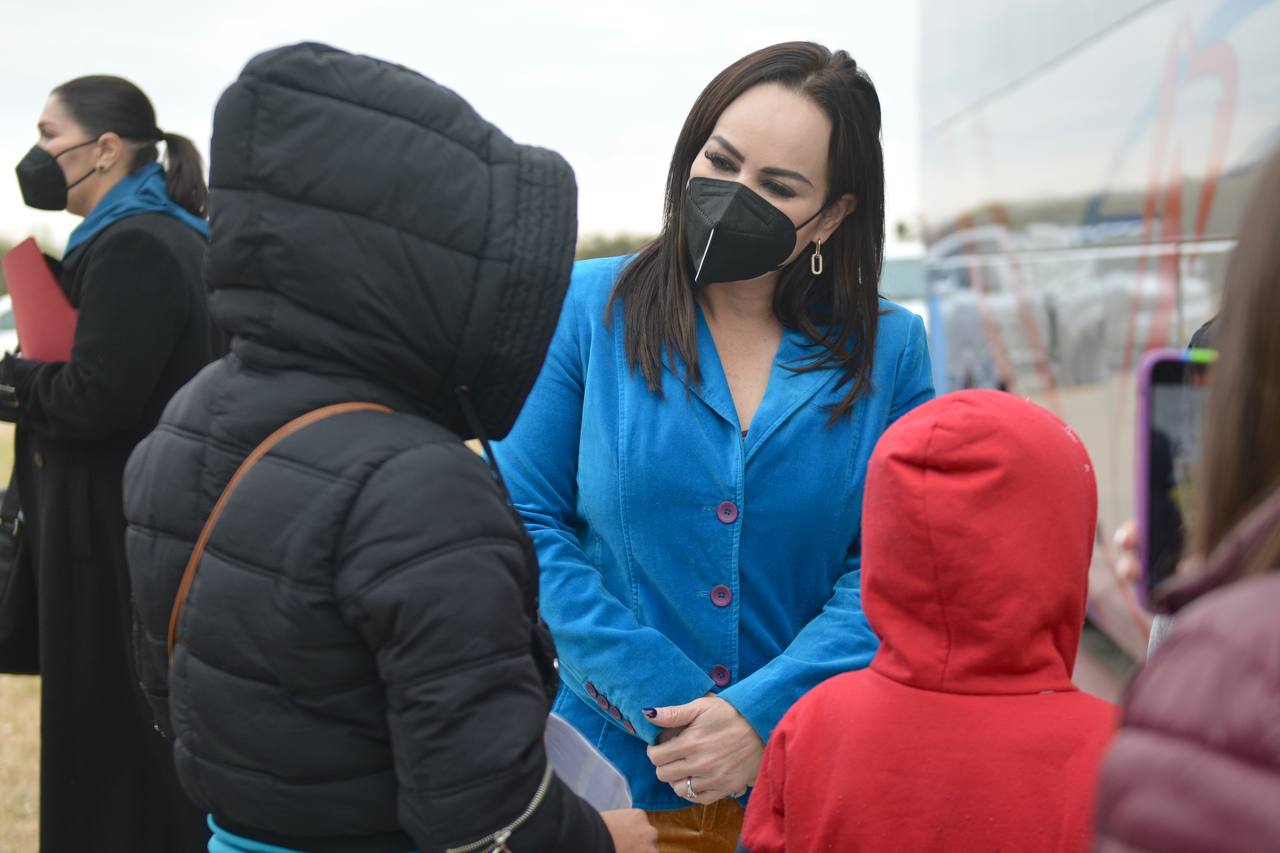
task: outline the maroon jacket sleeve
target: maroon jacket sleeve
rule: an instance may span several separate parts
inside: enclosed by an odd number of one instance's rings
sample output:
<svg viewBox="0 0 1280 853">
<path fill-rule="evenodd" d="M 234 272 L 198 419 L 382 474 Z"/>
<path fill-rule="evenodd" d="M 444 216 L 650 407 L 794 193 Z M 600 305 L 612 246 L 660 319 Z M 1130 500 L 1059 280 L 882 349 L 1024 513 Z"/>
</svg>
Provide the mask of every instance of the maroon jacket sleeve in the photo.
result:
<svg viewBox="0 0 1280 853">
<path fill-rule="evenodd" d="M 1103 764 L 1097 811 L 1097 850 L 1106 853 L 1137 850 L 1212 850 L 1227 853 L 1280 849 L 1280 731 L 1275 710 L 1280 704 L 1280 622 L 1275 615 L 1280 605 L 1280 572 L 1272 572 L 1218 591 L 1178 613 L 1169 636 L 1134 679 L 1126 692 L 1123 724 Z"/>
</svg>

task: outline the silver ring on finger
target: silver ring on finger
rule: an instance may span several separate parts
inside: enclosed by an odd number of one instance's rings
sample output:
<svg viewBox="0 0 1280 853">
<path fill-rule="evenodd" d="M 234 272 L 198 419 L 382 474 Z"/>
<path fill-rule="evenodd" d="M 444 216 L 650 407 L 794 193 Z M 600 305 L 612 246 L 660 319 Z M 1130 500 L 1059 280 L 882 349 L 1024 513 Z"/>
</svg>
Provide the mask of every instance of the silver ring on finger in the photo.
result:
<svg viewBox="0 0 1280 853">
<path fill-rule="evenodd" d="M 692 777 L 686 777 L 686 792 L 685 796 L 687 800 L 696 801 L 698 795 L 693 786 Z"/>
</svg>

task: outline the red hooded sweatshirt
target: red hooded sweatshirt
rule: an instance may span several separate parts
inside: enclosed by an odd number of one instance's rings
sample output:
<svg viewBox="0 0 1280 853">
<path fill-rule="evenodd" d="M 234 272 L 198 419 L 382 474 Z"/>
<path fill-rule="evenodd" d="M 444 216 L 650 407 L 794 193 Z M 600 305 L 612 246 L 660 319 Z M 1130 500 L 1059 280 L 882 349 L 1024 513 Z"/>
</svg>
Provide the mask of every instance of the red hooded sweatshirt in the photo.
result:
<svg viewBox="0 0 1280 853">
<path fill-rule="evenodd" d="M 1102 751 L 1116 725 L 1115 706 L 1079 692 L 1070 680 L 1085 615 L 1087 574 L 1095 535 L 1096 487 L 1089 457 L 1076 435 L 1049 411 L 1000 391 L 965 391 L 944 396 L 910 412 L 884 434 L 869 463 L 864 504 L 862 590 L 865 613 L 883 643 L 868 670 L 833 677 L 793 706 L 771 737 L 744 824 L 743 847 L 752 853 L 835 851 L 1081 851 L 1089 848 L 1094 795 Z"/>
</svg>

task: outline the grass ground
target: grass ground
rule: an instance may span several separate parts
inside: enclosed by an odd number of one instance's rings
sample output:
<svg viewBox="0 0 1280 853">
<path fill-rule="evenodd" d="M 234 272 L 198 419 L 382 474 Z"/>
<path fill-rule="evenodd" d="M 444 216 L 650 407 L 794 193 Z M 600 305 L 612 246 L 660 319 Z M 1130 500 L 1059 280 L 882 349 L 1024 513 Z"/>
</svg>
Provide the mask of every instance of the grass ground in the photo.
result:
<svg viewBox="0 0 1280 853">
<path fill-rule="evenodd" d="M 39 682 L 38 678 L 0 675 L 0 853 L 30 853 L 37 849 L 39 771 Z M 0 425 L 0 483 L 7 483 L 12 464 L 12 428 L 7 424 Z"/>
<path fill-rule="evenodd" d="M 39 771 L 39 679 L 32 677 L 0 676 L 0 853 L 31 853 L 37 849 Z"/>
</svg>

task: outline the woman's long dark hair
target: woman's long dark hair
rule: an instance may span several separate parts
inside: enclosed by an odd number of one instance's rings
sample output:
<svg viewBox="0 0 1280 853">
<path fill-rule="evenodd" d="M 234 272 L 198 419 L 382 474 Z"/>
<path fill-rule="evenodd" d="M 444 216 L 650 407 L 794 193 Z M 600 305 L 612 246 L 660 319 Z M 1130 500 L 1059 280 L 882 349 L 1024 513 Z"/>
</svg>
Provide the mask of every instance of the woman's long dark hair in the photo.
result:
<svg viewBox="0 0 1280 853">
<path fill-rule="evenodd" d="M 1207 558 L 1245 516 L 1280 487 L 1280 344 L 1280 242 L 1275 237 L 1280 228 L 1280 152 L 1275 153 L 1261 170 L 1244 216 L 1239 239 L 1231 256 L 1221 299 L 1222 311 L 1213 326 L 1213 341 L 1219 351 L 1207 400 L 1203 450 L 1199 464 L 1195 513 L 1190 523 L 1190 553 Z M 1280 525 L 1243 560 L 1241 574 L 1248 575 L 1280 568 Z"/>
<path fill-rule="evenodd" d="M 625 348 L 629 364 L 643 373 L 651 390 L 661 394 L 663 348 L 684 360 L 691 385 L 702 381 L 697 346 L 695 294 L 685 244 L 683 213 L 685 189 L 692 165 L 726 107 L 749 89 L 763 83 L 778 83 L 812 99 L 830 118 L 828 204 L 849 192 L 857 196 L 856 207 L 823 245 L 825 269 L 821 276 L 811 275 L 809 254 L 803 253 L 781 272 L 772 308 L 783 326 L 801 331 L 820 349 L 812 359 L 790 368 L 799 373 L 838 366 L 842 374 L 836 387 L 849 387 L 840 403 L 833 407 L 833 420 L 850 412 L 857 399 L 869 390 L 879 313 L 878 292 L 884 245 L 884 179 L 880 103 L 871 80 L 845 51 L 834 52 L 810 41 L 773 45 L 744 57 L 720 73 L 699 95 L 678 136 L 669 172 L 661 234 L 639 252 L 618 277 L 605 318 L 610 321 L 615 300 L 621 300 L 625 325 Z"/>
<path fill-rule="evenodd" d="M 134 147 L 130 171 L 158 160 L 157 141 L 166 142 L 165 165 L 167 193 L 173 201 L 194 215 L 204 217 L 207 213 L 208 190 L 204 179 L 202 158 L 193 143 L 185 136 L 159 131 L 152 103 L 137 86 L 127 80 L 115 76 L 96 75 L 78 78 L 61 85 L 53 91 L 75 122 L 94 138 L 112 131 Z"/>
</svg>

